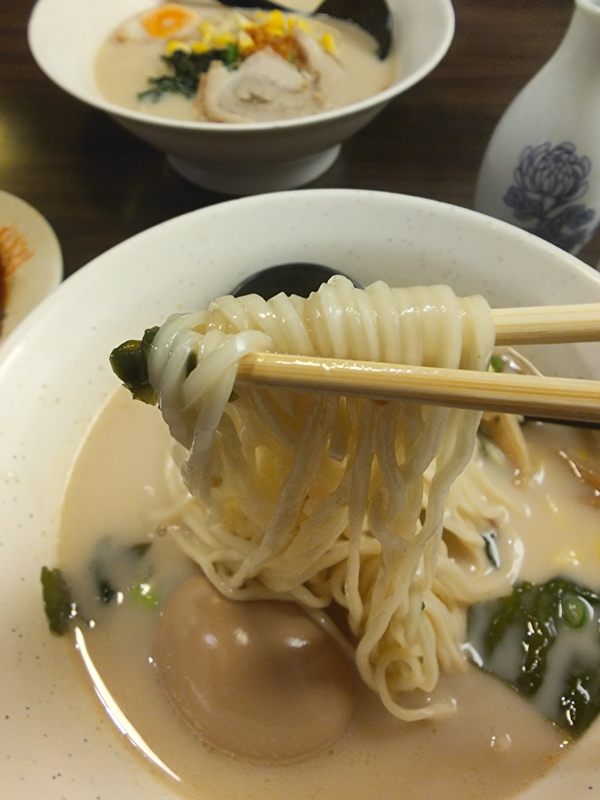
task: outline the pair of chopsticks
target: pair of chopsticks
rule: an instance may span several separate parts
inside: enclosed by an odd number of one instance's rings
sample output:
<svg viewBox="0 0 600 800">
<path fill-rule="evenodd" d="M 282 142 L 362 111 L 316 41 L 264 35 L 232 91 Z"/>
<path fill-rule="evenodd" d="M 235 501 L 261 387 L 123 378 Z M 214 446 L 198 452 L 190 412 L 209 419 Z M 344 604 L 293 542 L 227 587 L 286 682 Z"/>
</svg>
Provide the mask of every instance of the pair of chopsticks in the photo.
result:
<svg viewBox="0 0 600 800">
<path fill-rule="evenodd" d="M 241 384 L 364 397 L 381 401 L 406 400 L 429 404 L 517 414 L 529 417 L 576 423 L 600 423 L 600 381 L 412 366 L 381 363 L 263 353 L 246 355 L 238 365 L 237 382 Z M 492 311 L 496 332 L 496 345 L 588 342 L 600 340 L 600 303 L 578 305 L 498 309 Z"/>
</svg>

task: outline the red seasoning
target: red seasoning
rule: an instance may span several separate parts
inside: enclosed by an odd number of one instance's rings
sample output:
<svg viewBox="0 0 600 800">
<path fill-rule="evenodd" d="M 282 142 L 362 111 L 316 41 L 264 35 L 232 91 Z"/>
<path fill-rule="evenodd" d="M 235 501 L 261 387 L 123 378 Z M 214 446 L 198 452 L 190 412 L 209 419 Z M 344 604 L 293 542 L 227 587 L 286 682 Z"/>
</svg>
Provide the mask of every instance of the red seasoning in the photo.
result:
<svg viewBox="0 0 600 800">
<path fill-rule="evenodd" d="M 2 322 L 5 316 L 8 293 L 8 278 L 33 255 L 26 241 L 16 228 L 9 226 L 2 226 L 0 230 L 0 333 L 2 326 Z"/>
</svg>

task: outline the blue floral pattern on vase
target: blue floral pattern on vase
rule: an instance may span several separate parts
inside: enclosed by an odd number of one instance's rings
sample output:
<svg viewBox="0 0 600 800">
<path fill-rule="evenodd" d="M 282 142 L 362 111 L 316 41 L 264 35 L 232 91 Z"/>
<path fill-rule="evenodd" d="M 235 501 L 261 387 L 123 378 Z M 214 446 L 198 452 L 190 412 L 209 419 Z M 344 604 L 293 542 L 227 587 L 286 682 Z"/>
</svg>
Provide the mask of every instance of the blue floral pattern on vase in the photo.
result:
<svg viewBox="0 0 600 800">
<path fill-rule="evenodd" d="M 564 142 L 553 147 L 548 141 L 537 146 L 526 146 L 522 152 L 518 164 L 513 174 L 514 182 L 504 197 L 504 201 L 513 211 L 515 218 L 520 222 L 533 222 L 533 227 L 521 227 L 567 251 L 577 249 L 588 241 L 595 229 L 591 224 L 596 215 L 595 211 L 581 203 L 574 203 L 586 193 L 592 164 L 588 156 L 578 156 L 574 143 Z"/>
</svg>

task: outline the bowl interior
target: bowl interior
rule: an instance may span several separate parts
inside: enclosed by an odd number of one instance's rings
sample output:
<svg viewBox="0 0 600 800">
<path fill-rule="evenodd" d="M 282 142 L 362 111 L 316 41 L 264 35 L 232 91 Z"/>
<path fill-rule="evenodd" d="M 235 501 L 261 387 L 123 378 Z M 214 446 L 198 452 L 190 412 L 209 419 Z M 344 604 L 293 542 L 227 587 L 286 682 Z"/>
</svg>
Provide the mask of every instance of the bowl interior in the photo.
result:
<svg viewBox="0 0 600 800">
<path fill-rule="evenodd" d="M 86 102 L 122 117 L 164 127 L 193 128 L 212 128 L 215 123 L 188 122 L 158 119 L 119 107 L 105 100 L 99 93 L 94 76 L 94 60 L 101 43 L 118 24 L 127 18 L 152 5 L 152 0 L 38 0 L 31 16 L 28 32 L 29 45 L 35 60 L 48 77 L 65 90 Z M 399 57 L 397 78 L 392 87 L 346 109 L 358 106 L 367 108 L 395 95 L 417 82 L 437 64 L 449 47 L 454 31 L 454 18 L 451 0 L 388 0 L 393 13 Z M 349 112 L 337 108 L 332 112 L 316 115 L 319 119 L 330 116 L 335 117 Z M 287 122 L 284 127 L 309 124 L 312 118 Z M 269 123 L 259 123 L 245 127 L 272 127 Z M 230 126 L 217 123 L 220 129 Z"/>
<path fill-rule="evenodd" d="M 242 278 L 266 266 L 293 261 L 320 262 L 343 270 L 364 284 L 380 278 L 394 285 L 447 282 L 459 293 L 483 292 L 494 306 L 600 301 L 600 276 L 573 257 L 509 225 L 463 209 L 399 195 L 345 190 L 306 190 L 233 201 L 188 214 L 136 236 L 103 255 L 69 279 L 22 323 L 0 348 L 0 498 L 3 524 L 0 533 L 0 606 L 4 631 L 0 659 L 4 690 L 4 719 L 0 731 L 0 745 L 5 755 L 3 791 L 7 797 L 91 800 L 100 796 L 132 800 L 139 797 L 174 798 L 174 794 L 124 741 L 101 711 L 64 642 L 49 636 L 42 611 L 39 574 L 42 564 L 53 564 L 62 495 L 73 459 L 92 420 L 117 385 L 107 360 L 114 345 L 165 319 L 170 312 L 201 306 L 235 286 Z M 558 787 L 568 787 L 573 796 L 589 796 L 600 731 L 596 725 L 549 776 L 522 797 L 543 799 Z M 600 344 L 540 347 L 533 355 L 541 369 L 567 375 L 600 377 Z"/>
</svg>

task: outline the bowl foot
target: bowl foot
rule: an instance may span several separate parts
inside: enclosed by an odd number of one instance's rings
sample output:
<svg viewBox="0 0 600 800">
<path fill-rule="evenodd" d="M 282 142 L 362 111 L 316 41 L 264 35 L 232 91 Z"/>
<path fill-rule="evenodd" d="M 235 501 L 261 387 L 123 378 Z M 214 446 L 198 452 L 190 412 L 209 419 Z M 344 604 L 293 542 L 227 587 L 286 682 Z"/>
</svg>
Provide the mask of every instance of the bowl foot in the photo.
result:
<svg viewBox="0 0 600 800">
<path fill-rule="evenodd" d="M 222 166 L 201 166 L 172 154 L 167 155 L 168 161 L 175 171 L 185 179 L 203 188 L 230 195 L 250 195 L 292 189 L 306 184 L 317 178 L 333 165 L 339 154 L 342 145 L 337 145 L 315 155 L 275 165 L 265 165 L 237 166 L 233 168 Z"/>
</svg>

